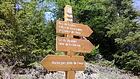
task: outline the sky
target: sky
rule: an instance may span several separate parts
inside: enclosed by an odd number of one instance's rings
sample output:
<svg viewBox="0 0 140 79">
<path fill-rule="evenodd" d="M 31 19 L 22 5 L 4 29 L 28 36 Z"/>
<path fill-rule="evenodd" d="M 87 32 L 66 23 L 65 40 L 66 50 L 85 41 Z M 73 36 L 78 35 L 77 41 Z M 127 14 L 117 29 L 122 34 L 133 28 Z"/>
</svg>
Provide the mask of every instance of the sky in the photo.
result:
<svg viewBox="0 0 140 79">
<path fill-rule="evenodd" d="M 134 1 L 133 6 L 135 9 L 140 11 L 140 0 L 132 0 Z"/>
<path fill-rule="evenodd" d="M 47 22 L 52 20 L 52 22 L 55 18 L 54 17 L 54 13 L 50 12 L 45 12 L 45 21 Z"/>
<path fill-rule="evenodd" d="M 53 13 L 53 9 L 54 11 L 56 9 L 56 5 L 53 3 L 47 3 L 50 5 L 47 5 L 48 10 L 49 9 L 46 13 L 45 11 L 45 21 L 47 22 L 56 20 L 55 19 L 55 13 Z"/>
<path fill-rule="evenodd" d="M 30 2 L 32 0 L 22 0 L 25 2 Z"/>
</svg>

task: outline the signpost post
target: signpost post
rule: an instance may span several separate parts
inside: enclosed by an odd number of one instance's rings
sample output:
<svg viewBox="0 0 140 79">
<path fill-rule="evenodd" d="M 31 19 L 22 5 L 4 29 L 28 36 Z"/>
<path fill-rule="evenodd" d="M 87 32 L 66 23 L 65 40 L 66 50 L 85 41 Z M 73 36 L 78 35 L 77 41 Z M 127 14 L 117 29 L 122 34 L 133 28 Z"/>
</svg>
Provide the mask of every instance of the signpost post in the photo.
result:
<svg viewBox="0 0 140 79">
<path fill-rule="evenodd" d="M 64 34 L 64 37 L 57 36 L 56 39 L 56 51 L 61 51 L 66 52 L 64 56 L 49 55 L 44 58 L 41 62 L 41 63 L 44 67 L 50 71 L 65 71 L 66 73 L 66 79 L 75 79 L 75 72 L 77 71 L 81 71 L 85 69 L 84 58 L 83 56 L 75 56 L 75 52 L 86 53 L 87 53 L 91 52 L 93 47 L 94 47 L 90 41 L 85 38 L 85 37 L 89 37 L 92 33 L 93 32 L 89 27 L 88 25 L 73 23 L 72 7 L 68 5 L 66 5 L 66 7 L 64 9 L 64 21 L 59 21 L 59 19 L 56 23 L 56 33 Z M 82 37 L 82 39 L 78 39 L 73 37 L 76 36 Z"/>
<path fill-rule="evenodd" d="M 72 11 L 72 7 L 68 5 L 66 5 L 64 9 L 64 21 L 71 23 L 73 23 L 73 18 Z M 75 79 L 75 71 L 66 71 L 65 75 L 66 73 L 66 79 Z M 74 51 L 73 53 L 70 49 L 70 51 L 67 51 L 67 55 L 69 56 L 73 56 L 74 55 Z M 73 38 L 73 35 L 69 34 L 67 34 L 68 39 L 69 38 Z"/>
</svg>

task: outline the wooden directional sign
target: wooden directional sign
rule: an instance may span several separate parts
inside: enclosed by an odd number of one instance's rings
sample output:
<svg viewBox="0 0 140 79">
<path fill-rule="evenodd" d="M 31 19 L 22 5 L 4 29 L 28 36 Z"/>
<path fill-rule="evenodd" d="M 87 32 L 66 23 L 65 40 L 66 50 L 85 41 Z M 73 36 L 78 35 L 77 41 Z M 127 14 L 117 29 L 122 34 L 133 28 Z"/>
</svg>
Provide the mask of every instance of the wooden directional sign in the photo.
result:
<svg viewBox="0 0 140 79">
<path fill-rule="evenodd" d="M 93 32 L 88 25 L 73 23 L 72 23 L 64 21 L 59 21 L 59 19 L 56 23 L 56 33 L 68 34 L 71 35 L 80 36 L 89 37 L 92 33 Z"/>
<path fill-rule="evenodd" d="M 59 21 L 59 19 L 56 23 L 56 33 L 65 34 L 64 37 L 56 37 L 56 51 L 62 51 L 66 52 L 66 55 L 62 56 L 50 55 L 46 56 L 41 62 L 41 63 L 47 70 L 52 71 L 66 71 L 66 79 L 75 79 L 75 71 L 81 71 L 85 69 L 85 65 L 84 58 L 83 56 L 74 56 L 75 54 L 75 52 L 85 53 L 89 53 L 91 52 L 93 47 L 94 47 L 90 41 L 85 38 L 85 37 L 89 37 L 92 33 L 93 32 L 88 25 L 81 24 L 75 23 L 73 23 L 72 7 L 70 5 L 66 5 L 66 7 L 64 9 L 64 21 Z M 75 36 L 80 36 L 80 39 L 72 38 Z"/>
<path fill-rule="evenodd" d="M 71 56 L 73 57 L 67 56 L 59 56 L 53 55 L 49 55 L 45 57 L 41 62 L 41 63 L 47 70 L 52 71 L 69 71 L 73 70 L 76 71 L 80 71 L 85 69 L 84 61 L 84 57 L 82 56 Z"/>
<path fill-rule="evenodd" d="M 93 47 L 92 43 L 88 40 L 79 39 L 64 37 L 56 37 L 56 50 L 59 51 L 68 51 L 77 52 L 86 53 L 90 53 L 91 52 Z"/>
</svg>

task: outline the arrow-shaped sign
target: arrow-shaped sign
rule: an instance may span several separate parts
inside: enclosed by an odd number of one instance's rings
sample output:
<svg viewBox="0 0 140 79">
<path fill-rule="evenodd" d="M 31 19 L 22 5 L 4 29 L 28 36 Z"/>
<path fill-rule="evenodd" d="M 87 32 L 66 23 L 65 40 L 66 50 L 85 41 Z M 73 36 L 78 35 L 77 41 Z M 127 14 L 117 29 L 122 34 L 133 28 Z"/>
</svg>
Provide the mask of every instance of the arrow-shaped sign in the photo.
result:
<svg viewBox="0 0 140 79">
<path fill-rule="evenodd" d="M 84 61 L 84 57 L 82 56 L 59 56 L 53 55 L 49 55 L 45 57 L 41 62 L 41 63 L 47 70 L 52 71 L 69 71 L 73 70 L 76 71 L 80 71 L 85 69 Z"/>
<path fill-rule="evenodd" d="M 93 47 L 92 43 L 88 40 L 77 39 L 73 38 L 63 37 L 56 37 L 56 50 L 59 51 L 68 51 L 77 52 L 86 53 L 90 53 L 92 51 Z"/>
<path fill-rule="evenodd" d="M 89 26 L 87 25 L 74 23 L 63 21 L 59 21 L 59 19 L 56 23 L 56 33 L 68 34 L 71 35 L 80 36 L 89 37 L 93 32 Z"/>
</svg>

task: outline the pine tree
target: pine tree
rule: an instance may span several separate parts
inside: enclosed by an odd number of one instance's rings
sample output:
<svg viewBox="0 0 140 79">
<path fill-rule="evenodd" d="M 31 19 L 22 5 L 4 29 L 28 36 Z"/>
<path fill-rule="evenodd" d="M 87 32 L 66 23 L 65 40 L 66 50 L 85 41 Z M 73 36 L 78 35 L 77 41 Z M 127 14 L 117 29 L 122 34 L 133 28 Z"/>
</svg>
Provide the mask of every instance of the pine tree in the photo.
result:
<svg viewBox="0 0 140 79">
<path fill-rule="evenodd" d="M 56 23 L 51 22 L 47 24 L 46 24 L 44 16 L 46 14 L 44 14 L 47 9 L 45 6 L 40 8 L 40 10 L 38 7 L 39 1 L 24 2 L 20 1 L 14 2 L 16 1 L 2 1 L 0 5 L 0 29 L 1 33 L 0 37 L 0 44 L 2 53 L 1 56 L 2 60 L 6 62 L 7 62 L 7 64 L 16 62 L 20 62 L 24 65 L 26 66 L 31 63 L 36 62 L 40 62 L 44 56 L 45 56 L 49 53 L 50 53 L 54 54 L 55 48 L 55 34 L 54 24 Z M 7 61 L 8 59 L 9 61 L 8 63 Z M 6 58 L 6 61 L 5 60 Z"/>
<path fill-rule="evenodd" d="M 15 50 L 17 54 L 16 55 L 18 59 L 26 65 L 27 65 L 34 62 L 40 62 L 44 56 L 45 56 L 49 53 L 53 53 L 54 55 L 55 47 L 55 41 L 54 43 L 55 37 L 54 24 L 53 22 L 49 24 L 50 23 L 46 24 L 46 23 L 44 14 L 47 9 L 45 5 L 43 6 L 45 7 L 38 8 L 38 6 L 40 3 L 40 1 L 33 1 L 26 3 L 28 2 L 22 2 L 18 1 L 19 5 L 21 5 L 22 8 L 21 9 L 16 11 L 16 16 L 18 28 L 16 29 L 18 29 L 15 34 L 16 38 L 15 45 L 16 45 Z"/>
<path fill-rule="evenodd" d="M 139 62 L 140 58 L 140 52 L 139 54 L 140 48 L 139 49 L 140 41 L 139 43 L 140 37 L 140 28 L 139 24 L 136 23 L 138 22 L 135 22 L 136 17 L 138 16 L 136 11 L 133 9 L 132 4 L 132 0 L 122 0 L 118 1 L 114 0 L 115 4 L 113 4 L 117 7 L 116 10 L 118 14 L 117 18 L 116 19 L 111 25 L 107 26 L 107 28 L 111 31 L 108 31 L 108 36 L 110 36 L 114 38 L 116 43 L 118 44 L 118 50 L 116 54 L 114 55 L 115 57 L 115 64 L 119 66 L 121 68 L 123 68 L 134 71 L 135 72 L 139 72 L 140 70 L 140 63 L 139 65 L 140 61 Z"/>
<path fill-rule="evenodd" d="M 11 62 L 9 61 L 10 59 L 9 57 L 13 56 L 13 49 L 12 51 L 14 44 L 13 46 L 14 40 L 14 29 L 13 29 L 15 26 L 15 15 L 14 0 L 13 2 L 6 0 L 8 1 L 0 1 L 0 54 L 1 52 L 0 56 L 0 60 L 3 60 L 7 62 L 7 63 Z"/>
</svg>

